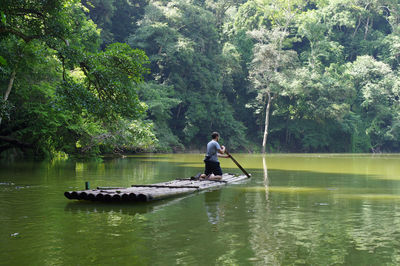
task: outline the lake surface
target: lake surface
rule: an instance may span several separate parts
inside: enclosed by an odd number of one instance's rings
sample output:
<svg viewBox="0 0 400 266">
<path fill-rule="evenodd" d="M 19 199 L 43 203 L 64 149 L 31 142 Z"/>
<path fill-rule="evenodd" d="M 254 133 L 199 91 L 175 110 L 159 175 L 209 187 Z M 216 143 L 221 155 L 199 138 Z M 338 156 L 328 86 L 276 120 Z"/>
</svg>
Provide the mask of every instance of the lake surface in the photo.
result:
<svg viewBox="0 0 400 266">
<path fill-rule="evenodd" d="M 252 174 L 252 178 L 242 183 L 230 185 L 218 190 L 197 193 L 182 197 L 142 204 L 100 203 L 67 200 L 63 195 L 64 191 L 83 189 L 85 181 L 89 181 L 92 189 L 98 186 L 129 186 L 133 184 L 147 184 L 191 176 L 203 170 L 203 155 L 199 154 L 137 155 L 136 156 L 92 162 L 59 161 L 45 162 L 9 162 L 0 164 L 0 265 L 294 265 L 330 265 L 335 264 L 358 265 L 400 265 L 400 155 L 339 155 L 319 154 L 261 155 L 235 154 L 235 158 Z M 230 159 L 220 159 L 224 172 L 241 173 Z"/>
</svg>

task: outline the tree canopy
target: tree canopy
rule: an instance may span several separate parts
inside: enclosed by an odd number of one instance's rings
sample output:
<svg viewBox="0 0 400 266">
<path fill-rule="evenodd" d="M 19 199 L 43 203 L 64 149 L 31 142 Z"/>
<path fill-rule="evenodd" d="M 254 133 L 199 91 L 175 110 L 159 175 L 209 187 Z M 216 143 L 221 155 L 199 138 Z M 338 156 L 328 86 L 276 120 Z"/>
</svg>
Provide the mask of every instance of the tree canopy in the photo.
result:
<svg viewBox="0 0 400 266">
<path fill-rule="evenodd" d="M 113 152 L 203 150 L 211 131 L 220 131 L 225 146 L 236 151 L 301 152 L 400 152 L 400 0 L 298 0 L 294 1 L 252 0 L 143 0 L 139 1 L 117 0 L 61 0 L 19 1 L 3 0 L 0 9 L 0 81 L 2 95 L 0 105 L 0 152 L 32 154 L 41 156 L 63 152 L 68 154 L 85 155 Z"/>
</svg>

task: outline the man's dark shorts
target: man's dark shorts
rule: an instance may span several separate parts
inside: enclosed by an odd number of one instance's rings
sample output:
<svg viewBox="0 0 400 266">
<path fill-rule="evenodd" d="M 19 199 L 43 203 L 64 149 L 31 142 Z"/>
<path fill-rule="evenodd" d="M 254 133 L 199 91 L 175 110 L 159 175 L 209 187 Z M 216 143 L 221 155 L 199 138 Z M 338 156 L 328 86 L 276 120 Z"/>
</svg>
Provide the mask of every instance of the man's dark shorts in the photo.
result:
<svg viewBox="0 0 400 266">
<path fill-rule="evenodd" d="M 208 175 L 212 174 L 217 175 L 222 175 L 222 170 L 219 162 L 209 161 L 205 160 L 205 174 Z"/>
</svg>

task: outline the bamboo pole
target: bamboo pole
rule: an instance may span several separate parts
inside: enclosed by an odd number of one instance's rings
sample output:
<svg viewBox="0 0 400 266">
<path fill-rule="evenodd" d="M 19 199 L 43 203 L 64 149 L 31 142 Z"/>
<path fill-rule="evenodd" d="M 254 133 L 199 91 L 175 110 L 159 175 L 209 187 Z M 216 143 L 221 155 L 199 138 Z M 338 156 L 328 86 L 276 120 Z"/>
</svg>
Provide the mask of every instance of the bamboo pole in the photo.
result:
<svg viewBox="0 0 400 266">
<path fill-rule="evenodd" d="M 162 199 L 175 196 L 191 193 L 192 193 L 198 190 L 196 189 L 190 188 L 187 188 L 183 189 L 175 189 L 167 192 L 151 193 L 151 200 L 155 200 Z"/>
<path fill-rule="evenodd" d="M 104 196 L 104 200 L 107 201 L 111 201 L 112 200 L 112 196 L 109 194 L 103 194 Z"/>
<path fill-rule="evenodd" d="M 93 201 L 96 200 L 96 194 L 98 193 L 89 193 L 88 195 L 88 199 Z"/>
<path fill-rule="evenodd" d="M 81 200 L 87 200 L 88 198 L 88 194 L 84 191 L 79 193 L 78 194 L 78 199 Z"/>
<path fill-rule="evenodd" d="M 142 193 L 137 196 L 137 200 L 141 202 L 147 202 L 149 198 L 147 194 L 144 194 Z"/>
<path fill-rule="evenodd" d="M 134 193 L 129 193 L 129 200 L 132 201 L 136 201 L 137 199 L 137 195 Z"/>
<path fill-rule="evenodd" d="M 121 200 L 121 196 L 117 193 L 117 194 L 112 195 L 112 200 L 115 201 L 120 201 Z"/>
<path fill-rule="evenodd" d="M 132 187 L 138 187 L 159 188 L 193 188 L 197 189 L 200 187 L 198 186 L 189 186 L 181 185 L 183 186 L 174 185 L 176 186 L 172 185 L 132 185 Z"/>
<path fill-rule="evenodd" d="M 124 201 L 129 201 L 129 194 L 125 193 L 124 192 L 121 196 L 121 200 Z"/>
<path fill-rule="evenodd" d="M 225 151 L 225 152 L 232 160 L 249 179 L 252 176 L 248 173 L 247 172 L 239 163 L 238 163 L 228 151 Z"/>
<path fill-rule="evenodd" d="M 72 192 L 73 191 L 70 192 L 66 191 L 68 192 L 64 192 L 64 196 L 68 198 L 69 199 L 74 199 L 71 194 Z"/>
<path fill-rule="evenodd" d="M 102 193 L 98 193 L 96 196 L 96 200 L 103 201 L 104 199 L 104 195 Z"/>
</svg>

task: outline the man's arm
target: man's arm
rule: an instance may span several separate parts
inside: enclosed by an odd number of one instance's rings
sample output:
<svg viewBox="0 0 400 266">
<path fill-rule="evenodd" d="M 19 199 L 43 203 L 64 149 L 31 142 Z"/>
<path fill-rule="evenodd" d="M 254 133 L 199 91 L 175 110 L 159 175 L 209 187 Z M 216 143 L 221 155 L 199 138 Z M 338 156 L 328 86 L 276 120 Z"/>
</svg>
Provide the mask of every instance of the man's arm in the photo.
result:
<svg viewBox="0 0 400 266">
<path fill-rule="evenodd" d="M 221 149 L 218 149 L 218 151 L 217 156 L 223 158 L 228 158 L 231 156 L 229 156 L 225 154 L 224 154 L 226 149 L 225 146 L 221 146 Z"/>
<path fill-rule="evenodd" d="M 217 156 L 223 158 L 230 158 L 230 156 L 225 154 L 219 154 L 218 152 Z"/>
</svg>

